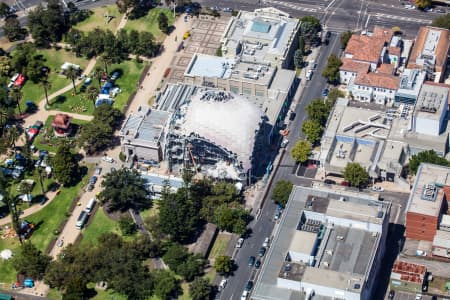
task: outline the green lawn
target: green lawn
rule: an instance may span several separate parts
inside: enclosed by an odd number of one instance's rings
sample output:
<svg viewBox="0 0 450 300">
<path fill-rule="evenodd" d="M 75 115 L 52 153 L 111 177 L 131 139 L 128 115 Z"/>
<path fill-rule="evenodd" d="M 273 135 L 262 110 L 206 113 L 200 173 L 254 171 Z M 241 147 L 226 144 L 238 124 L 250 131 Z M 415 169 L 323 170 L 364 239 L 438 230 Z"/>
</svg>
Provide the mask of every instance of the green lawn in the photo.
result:
<svg viewBox="0 0 450 300">
<path fill-rule="evenodd" d="M 58 137 L 54 136 L 53 129 L 51 125 L 54 119 L 54 116 L 49 116 L 45 122 L 45 124 L 43 128 L 35 139 L 34 144 L 39 150 L 46 150 L 50 152 L 55 153 L 57 147 L 61 141 L 67 141 L 71 143 L 71 144 L 77 153 L 76 140 L 74 136 L 79 131 L 81 126 L 87 123 L 87 121 L 83 120 L 76 119 L 72 119 L 71 124 L 72 122 L 72 136 L 68 137 Z"/>
<path fill-rule="evenodd" d="M 96 244 L 96 242 L 100 236 L 106 233 L 115 233 L 121 236 L 121 233 L 118 224 L 113 220 L 108 217 L 105 213 L 102 207 L 99 207 L 96 212 L 91 222 L 82 232 L 83 238 L 80 245 L 85 245 Z"/>
<path fill-rule="evenodd" d="M 140 212 L 140 214 L 143 220 L 151 216 L 153 216 L 157 214 L 159 209 L 159 200 L 154 200 L 152 204 L 152 207 L 148 209 L 146 209 Z"/>
<path fill-rule="evenodd" d="M 73 53 L 62 49 L 61 50 L 49 49 L 38 50 L 38 53 L 43 55 L 46 61 L 46 66 L 50 67 L 49 81 L 52 86 L 48 92 L 48 96 L 60 89 L 72 83 L 64 76 L 59 74 L 60 68 L 65 62 L 69 62 L 80 65 L 83 70 L 88 65 L 88 60 L 80 57 L 76 57 Z M 39 84 L 35 84 L 31 81 L 27 81 L 22 89 L 23 95 L 23 99 L 21 102 L 21 107 L 24 111 L 26 107 L 26 101 L 30 100 L 37 104 L 45 98 L 44 89 Z"/>
<path fill-rule="evenodd" d="M 2 283 L 6 283 L 11 284 L 15 279 L 16 274 L 10 260 L 7 261 L 0 259 L 0 284 Z M 19 242 L 17 238 L 9 238 L 7 239 L 0 239 L 0 251 L 4 250 L 5 249 L 9 249 L 14 251 L 16 249 L 20 246 Z M 3 234 L 3 231 L 0 231 L 0 234 Z"/>
<path fill-rule="evenodd" d="M 118 26 L 121 20 L 123 15 L 118 12 L 117 5 L 113 4 L 113 5 L 99 7 L 92 10 L 93 14 L 87 19 L 81 22 L 73 27 L 77 29 L 86 32 L 92 31 L 94 28 L 108 29 L 114 32 Z M 110 16 L 115 17 L 108 23 L 106 24 L 105 13 Z"/>
<path fill-rule="evenodd" d="M 128 60 L 118 64 L 114 64 L 108 67 L 108 71 L 111 75 L 114 71 L 118 71 L 121 75 L 116 81 L 116 85 L 123 91 L 116 96 L 114 106 L 122 110 L 128 99 L 131 94 L 136 91 L 136 85 L 139 80 L 142 71 L 145 66 L 145 63 L 138 63 L 134 60 Z M 93 103 L 86 98 L 86 93 L 80 92 L 78 88 L 78 93 L 74 96 L 72 90 L 56 98 L 51 104 L 51 108 L 67 112 L 77 113 L 91 115 L 94 109 Z M 98 88 L 98 83 L 94 81 L 91 83 Z"/>
<path fill-rule="evenodd" d="M 133 29 L 137 31 L 146 31 L 152 33 L 156 40 L 161 42 L 165 39 L 165 34 L 160 31 L 158 23 L 158 16 L 162 11 L 168 18 L 168 22 L 169 26 L 173 24 L 175 19 L 172 10 L 165 8 L 152 8 L 145 17 L 133 20 L 128 20 L 126 25 L 125 30 L 129 31 Z"/>
<path fill-rule="evenodd" d="M 219 233 L 217 236 L 208 258 L 211 259 L 215 258 L 221 255 L 224 255 L 231 237 L 231 235 L 229 234 Z"/>
</svg>

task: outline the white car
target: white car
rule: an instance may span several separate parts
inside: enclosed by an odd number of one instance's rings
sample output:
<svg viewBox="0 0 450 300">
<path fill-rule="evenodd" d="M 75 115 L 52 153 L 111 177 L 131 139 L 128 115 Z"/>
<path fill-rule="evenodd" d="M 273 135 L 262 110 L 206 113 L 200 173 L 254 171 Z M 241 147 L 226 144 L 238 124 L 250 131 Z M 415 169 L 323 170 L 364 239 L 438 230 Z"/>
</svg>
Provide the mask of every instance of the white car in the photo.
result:
<svg viewBox="0 0 450 300">
<path fill-rule="evenodd" d="M 262 245 L 262 247 L 268 248 L 266 247 L 268 247 L 270 242 L 270 238 L 268 237 L 266 237 Z"/>
<path fill-rule="evenodd" d="M 284 139 L 281 144 L 281 147 L 284 148 L 288 145 L 289 141 L 290 140 Z"/>
<path fill-rule="evenodd" d="M 241 300 L 246 300 L 248 296 L 249 292 L 245 290 L 244 289 L 242 296 L 241 295 Z"/>
<path fill-rule="evenodd" d="M 244 239 L 243 238 L 239 238 L 236 244 L 236 248 L 241 248 L 244 241 Z"/>
<path fill-rule="evenodd" d="M 373 185 L 372 190 L 378 192 L 382 192 L 385 190 L 380 186 L 374 186 Z"/>
<path fill-rule="evenodd" d="M 108 156 L 104 156 L 103 155 L 102 160 L 107 162 L 112 163 L 114 162 L 114 159 Z"/>
<path fill-rule="evenodd" d="M 219 285 L 219 291 L 223 290 L 226 286 L 227 284 L 227 279 L 223 278 L 225 279 L 222 279 Z"/>
<path fill-rule="evenodd" d="M 311 80 L 313 73 L 313 71 L 312 70 L 308 70 L 306 74 L 306 80 L 309 80 L 307 81 Z"/>
<path fill-rule="evenodd" d="M 422 294 L 416 294 L 415 300 L 421 300 L 422 298 Z"/>
</svg>

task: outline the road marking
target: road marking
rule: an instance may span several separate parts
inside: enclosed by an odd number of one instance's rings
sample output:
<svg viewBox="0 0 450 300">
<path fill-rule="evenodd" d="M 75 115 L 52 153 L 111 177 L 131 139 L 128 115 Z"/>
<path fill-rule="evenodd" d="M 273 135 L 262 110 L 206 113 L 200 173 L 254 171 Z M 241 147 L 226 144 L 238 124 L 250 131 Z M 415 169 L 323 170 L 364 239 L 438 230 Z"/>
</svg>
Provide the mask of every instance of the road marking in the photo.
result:
<svg viewBox="0 0 450 300">
<path fill-rule="evenodd" d="M 376 13 L 373 15 L 377 18 L 382 18 L 400 20 L 410 22 L 427 24 L 431 24 L 433 22 L 430 20 L 422 19 L 407 17 L 401 17 L 394 15 L 385 14 L 381 13 Z"/>
<path fill-rule="evenodd" d="M 316 8 L 312 8 L 300 6 L 292 3 L 282 1 L 274 0 L 266 0 L 262 2 L 267 3 L 276 4 L 282 6 L 291 8 L 296 10 L 310 12 L 317 12 L 317 10 Z M 322 9 L 320 6 L 319 9 Z"/>
<path fill-rule="evenodd" d="M 368 25 L 371 15 L 369 14 L 365 24 L 365 27 L 363 28 L 367 29 Z"/>
<path fill-rule="evenodd" d="M 333 5 L 336 0 L 332 0 L 325 9 L 326 10 L 327 10 Z"/>
</svg>

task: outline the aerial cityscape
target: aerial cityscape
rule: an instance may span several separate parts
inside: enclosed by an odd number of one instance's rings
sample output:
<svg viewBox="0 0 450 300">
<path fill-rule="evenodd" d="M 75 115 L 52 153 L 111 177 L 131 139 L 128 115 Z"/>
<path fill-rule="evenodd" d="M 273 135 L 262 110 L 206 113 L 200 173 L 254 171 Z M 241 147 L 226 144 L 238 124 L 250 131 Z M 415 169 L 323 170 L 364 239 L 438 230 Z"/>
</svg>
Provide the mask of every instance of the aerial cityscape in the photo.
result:
<svg viewBox="0 0 450 300">
<path fill-rule="evenodd" d="M 108 300 L 248 300 L 395 300 L 450 300 L 450 1 L 446 0 L 81 0 L 1 0 L 0 11 L 0 300 L 21 299 Z"/>
</svg>

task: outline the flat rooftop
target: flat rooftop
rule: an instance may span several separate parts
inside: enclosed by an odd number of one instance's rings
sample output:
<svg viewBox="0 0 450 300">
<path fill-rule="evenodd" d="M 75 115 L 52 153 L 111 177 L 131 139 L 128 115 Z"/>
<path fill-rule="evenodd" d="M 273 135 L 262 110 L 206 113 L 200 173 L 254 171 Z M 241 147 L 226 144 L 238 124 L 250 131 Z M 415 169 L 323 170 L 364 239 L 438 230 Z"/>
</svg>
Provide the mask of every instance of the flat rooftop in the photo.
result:
<svg viewBox="0 0 450 300">
<path fill-rule="evenodd" d="M 290 252 L 295 252 L 307 254 L 311 254 L 313 250 L 315 242 L 317 239 L 317 233 L 309 232 L 301 230 L 296 230 L 296 231 L 293 236 L 292 239 L 289 249 Z"/>
<path fill-rule="evenodd" d="M 287 279 L 317 284 L 343 290 L 347 289 L 357 292 L 361 288 L 370 265 L 370 257 L 376 254 L 381 233 L 368 231 L 356 226 L 349 227 L 337 225 L 331 226 L 326 221 L 322 223 L 326 228 L 321 234 L 323 239 L 318 246 L 315 266 L 309 266 L 299 263 L 285 261 L 287 252 L 295 250 L 308 252 L 318 235 L 310 232 L 299 231 L 297 227 L 302 215 L 309 219 L 326 208 L 326 213 L 319 213 L 325 217 L 346 218 L 357 221 L 363 220 L 380 225 L 385 218 L 389 218 L 388 213 L 391 203 L 377 201 L 370 195 L 359 193 L 353 193 L 341 192 L 326 188 L 320 189 L 305 187 L 295 186 L 278 228 L 255 287 L 252 295 L 252 299 L 293 299 L 299 294 L 293 290 L 282 288 L 279 280 Z M 302 240 L 304 245 L 297 245 L 299 240 Z M 343 196 L 345 201 L 339 201 Z M 379 211 L 384 213 L 380 216 Z M 348 209 L 348 213 L 343 211 Z"/>
<path fill-rule="evenodd" d="M 444 196 L 444 192 L 441 186 L 450 185 L 450 168 L 426 163 L 422 163 L 417 171 L 416 178 L 413 188 L 410 194 L 406 211 L 409 212 L 431 216 L 439 216 L 441 209 Z"/>
<path fill-rule="evenodd" d="M 427 84 L 423 84 L 416 103 L 415 115 L 420 118 L 436 120 L 440 120 L 441 116 L 443 112 L 448 106 L 448 97 L 449 89 L 445 87 Z"/>
<path fill-rule="evenodd" d="M 123 125 L 120 131 L 120 135 L 125 143 L 138 144 L 144 146 L 156 147 L 160 141 L 162 133 L 163 133 L 168 121 L 171 116 L 171 113 L 164 111 L 153 109 L 149 107 L 139 107 L 138 111 L 128 116 Z"/>
<path fill-rule="evenodd" d="M 264 62 L 267 56 L 275 56 L 283 58 L 286 54 L 292 40 L 298 29 L 299 23 L 298 19 L 290 18 L 288 14 L 274 8 L 261 8 L 251 12 L 241 11 L 236 18 L 232 18 L 222 40 L 224 55 L 233 57 L 239 54 L 242 60 Z"/>
<path fill-rule="evenodd" d="M 263 63 L 246 62 L 231 58 L 215 56 L 204 54 L 197 54 L 192 57 L 191 61 L 186 69 L 184 76 L 190 77 L 189 76 L 235 80 L 242 82 L 248 82 L 255 83 L 268 87 L 271 82 L 275 72 L 275 68 Z"/>
</svg>

